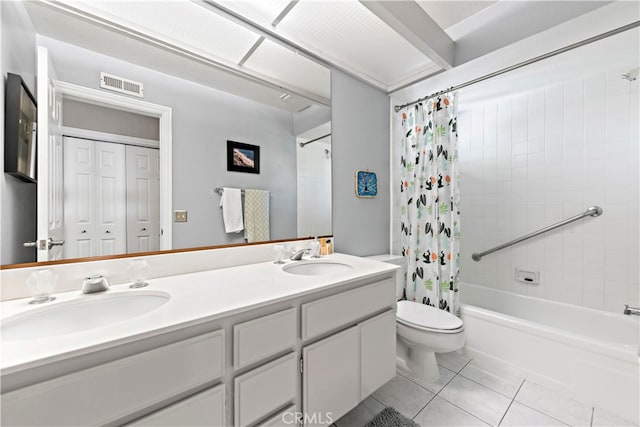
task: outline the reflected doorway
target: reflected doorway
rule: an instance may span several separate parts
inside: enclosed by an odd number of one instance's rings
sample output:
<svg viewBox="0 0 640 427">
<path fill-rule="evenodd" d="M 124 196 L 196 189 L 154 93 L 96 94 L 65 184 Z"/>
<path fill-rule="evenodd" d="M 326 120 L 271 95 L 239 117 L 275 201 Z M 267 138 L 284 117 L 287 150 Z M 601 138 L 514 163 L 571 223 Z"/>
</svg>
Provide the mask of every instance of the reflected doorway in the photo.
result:
<svg viewBox="0 0 640 427">
<path fill-rule="evenodd" d="M 63 258 L 75 258 L 155 251 L 159 250 L 160 225 L 159 220 L 159 148 L 135 145 L 126 137 L 112 134 L 111 141 L 63 136 L 64 175 L 63 186 L 65 243 L 63 250 Z"/>
<path fill-rule="evenodd" d="M 298 135 L 296 139 L 297 151 L 297 237 L 309 237 L 332 235 L 332 208 L 331 189 L 332 185 L 331 136 L 331 122 L 329 121 Z"/>
</svg>

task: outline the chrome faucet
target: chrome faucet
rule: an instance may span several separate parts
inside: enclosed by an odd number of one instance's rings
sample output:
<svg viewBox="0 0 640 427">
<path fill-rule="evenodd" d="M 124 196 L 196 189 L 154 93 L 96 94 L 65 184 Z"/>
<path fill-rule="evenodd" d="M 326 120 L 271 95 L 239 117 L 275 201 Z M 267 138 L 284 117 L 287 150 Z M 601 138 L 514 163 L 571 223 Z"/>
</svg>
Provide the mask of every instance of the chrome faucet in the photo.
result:
<svg viewBox="0 0 640 427">
<path fill-rule="evenodd" d="M 298 261 L 302 260 L 302 256 L 306 253 L 308 253 L 308 250 L 306 249 L 301 249 L 297 251 L 289 258 L 294 261 Z"/>
<path fill-rule="evenodd" d="M 110 284 L 107 278 L 101 275 L 98 275 L 85 278 L 82 285 L 82 293 L 87 294 L 101 292 L 108 290 L 110 288 Z"/>
<path fill-rule="evenodd" d="M 629 305 L 625 305 L 624 309 L 623 314 L 628 315 L 640 315 L 640 307 L 630 307 Z"/>
</svg>

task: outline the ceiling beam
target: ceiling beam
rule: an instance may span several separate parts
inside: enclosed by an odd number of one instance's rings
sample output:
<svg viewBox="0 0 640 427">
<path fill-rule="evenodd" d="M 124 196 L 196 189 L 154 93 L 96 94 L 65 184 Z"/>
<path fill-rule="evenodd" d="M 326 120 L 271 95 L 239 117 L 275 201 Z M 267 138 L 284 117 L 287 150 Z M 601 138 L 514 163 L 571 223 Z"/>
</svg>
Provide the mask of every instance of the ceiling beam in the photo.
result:
<svg viewBox="0 0 640 427">
<path fill-rule="evenodd" d="M 275 18 L 271 24 L 272 27 L 275 28 L 293 8 L 298 2 L 298 0 L 291 0 L 288 4 L 279 15 Z M 246 61 L 250 58 L 264 41 L 265 37 L 261 35 L 258 39 L 240 61 L 238 64 L 239 66 L 243 66 Z"/>
<path fill-rule="evenodd" d="M 360 0 L 360 3 L 435 63 L 443 69 L 449 69 L 453 67 L 455 55 L 455 43 L 421 7 L 414 1 L 383 1 Z"/>
</svg>

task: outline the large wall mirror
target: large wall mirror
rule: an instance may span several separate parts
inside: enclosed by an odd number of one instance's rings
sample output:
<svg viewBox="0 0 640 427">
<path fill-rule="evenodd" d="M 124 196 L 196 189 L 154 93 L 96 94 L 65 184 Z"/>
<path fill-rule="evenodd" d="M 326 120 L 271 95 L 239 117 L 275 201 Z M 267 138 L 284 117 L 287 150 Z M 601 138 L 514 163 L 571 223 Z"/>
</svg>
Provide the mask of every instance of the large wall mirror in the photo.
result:
<svg viewBox="0 0 640 427">
<path fill-rule="evenodd" d="M 60 146 L 57 179 L 41 179 L 37 185 L 58 186 L 59 202 L 52 207 L 58 210 L 62 245 L 55 260 L 140 253 L 168 249 L 181 249 L 326 235 L 331 234 L 331 143 L 330 70 L 259 33 L 256 29 L 190 1 L 164 2 L 161 9 L 152 2 L 86 2 L 26 3 L 25 9 L 37 35 L 35 45 L 45 47 L 51 64 L 50 77 L 60 83 Z M 259 147 L 259 174 L 227 170 L 227 140 Z M 229 196 L 231 208 L 221 207 L 225 187 L 241 190 L 241 211 L 248 196 L 258 212 L 254 219 L 244 215 L 243 231 L 229 230 L 237 203 Z M 37 249 L 23 247 L 25 238 L 15 238 L 8 250 L 6 241 L 1 255 L 3 266 L 37 261 Z M 161 116 L 135 107 L 141 103 L 170 109 L 170 151 L 160 143 L 163 133 Z M 259 10 L 260 17 L 274 26 L 286 19 L 287 2 L 273 2 L 282 6 Z M 83 88 L 88 93 L 104 93 L 132 101 L 119 104 L 104 102 L 94 96 L 82 97 Z M 26 214 L 11 227 L 31 230 L 31 239 L 36 240 L 36 223 Z M 159 166 L 166 155 L 171 157 L 171 173 L 167 177 Z M 253 153 L 238 151 L 238 161 L 253 165 Z M 105 84 L 132 91 L 121 93 L 105 88 Z M 245 233 L 247 227 L 263 227 L 259 233 Z M 169 194 L 169 204 L 160 204 L 163 195 Z M 142 93 L 135 94 L 137 82 L 142 84 Z M 163 243 L 163 234 L 170 234 L 170 243 Z M 265 195 L 269 205 L 264 223 Z"/>
</svg>

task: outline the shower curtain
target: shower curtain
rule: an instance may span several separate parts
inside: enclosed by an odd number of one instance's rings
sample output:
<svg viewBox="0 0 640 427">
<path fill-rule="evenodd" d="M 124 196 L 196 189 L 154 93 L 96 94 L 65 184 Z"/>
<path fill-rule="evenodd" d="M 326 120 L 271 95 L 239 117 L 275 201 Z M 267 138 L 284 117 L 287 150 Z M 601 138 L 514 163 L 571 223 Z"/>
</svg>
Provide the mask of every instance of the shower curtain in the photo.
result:
<svg viewBox="0 0 640 427">
<path fill-rule="evenodd" d="M 430 305 L 459 315 L 458 290 L 460 258 L 459 254 L 460 224 L 458 177 L 457 93 L 448 93 L 401 110 L 402 129 L 401 182 L 400 186 L 402 251 L 407 267 L 404 294 L 405 299 Z"/>
</svg>

